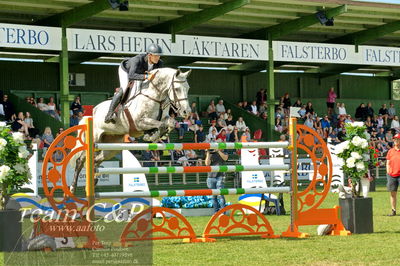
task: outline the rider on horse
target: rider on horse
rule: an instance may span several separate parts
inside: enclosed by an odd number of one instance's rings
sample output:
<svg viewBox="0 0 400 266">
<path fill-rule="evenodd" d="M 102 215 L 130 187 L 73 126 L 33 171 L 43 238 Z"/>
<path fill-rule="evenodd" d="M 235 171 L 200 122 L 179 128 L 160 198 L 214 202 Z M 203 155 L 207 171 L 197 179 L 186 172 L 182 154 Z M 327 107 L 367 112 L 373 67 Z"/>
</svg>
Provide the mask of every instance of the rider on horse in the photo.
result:
<svg viewBox="0 0 400 266">
<path fill-rule="evenodd" d="M 121 101 L 127 89 L 130 82 L 147 80 L 151 81 L 155 76 L 147 73 L 150 71 L 162 67 L 162 60 L 160 60 L 160 55 L 162 54 L 162 50 L 160 46 L 154 43 L 152 43 L 147 47 L 146 54 L 140 54 L 134 57 L 124 60 L 119 67 L 119 71 L 120 89 L 115 93 L 110 105 L 109 110 L 105 118 L 105 123 L 115 123 L 113 116 L 116 108 Z"/>
</svg>

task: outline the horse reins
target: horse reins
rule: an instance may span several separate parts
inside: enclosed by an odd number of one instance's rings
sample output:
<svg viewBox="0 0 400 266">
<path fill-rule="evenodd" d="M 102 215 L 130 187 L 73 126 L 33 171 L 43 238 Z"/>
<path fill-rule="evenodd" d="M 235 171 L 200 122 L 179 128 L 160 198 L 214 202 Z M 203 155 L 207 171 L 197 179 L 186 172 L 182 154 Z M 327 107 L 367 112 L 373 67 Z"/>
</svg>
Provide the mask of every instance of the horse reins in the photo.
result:
<svg viewBox="0 0 400 266">
<path fill-rule="evenodd" d="M 174 83 L 182 83 L 186 81 L 183 81 L 175 80 L 175 76 L 174 76 L 170 85 L 167 91 L 168 95 L 167 95 L 169 100 L 171 104 L 172 109 L 177 113 L 181 108 L 182 107 L 180 103 L 182 101 L 188 100 L 188 98 L 185 98 L 179 99 L 174 86 Z M 126 104 L 133 100 L 135 98 L 140 95 L 142 95 L 155 102 L 159 104 L 161 112 L 169 105 L 167 104 L 163 104 L 167 101 L 165 100 L 158 100 L 148 95 L 143 93 L 141 89 L 139 93 L 133 96 L 126 101 Z M 169 91 L 172 89 L 174 99 L 172 101 L 169 96 Z M 153 86 L 158 92 L 161 92 L 157 86 L 150 80 L 150 82 Z M 174 106 L 177 105 L 179 106 Z"/>
</svg>

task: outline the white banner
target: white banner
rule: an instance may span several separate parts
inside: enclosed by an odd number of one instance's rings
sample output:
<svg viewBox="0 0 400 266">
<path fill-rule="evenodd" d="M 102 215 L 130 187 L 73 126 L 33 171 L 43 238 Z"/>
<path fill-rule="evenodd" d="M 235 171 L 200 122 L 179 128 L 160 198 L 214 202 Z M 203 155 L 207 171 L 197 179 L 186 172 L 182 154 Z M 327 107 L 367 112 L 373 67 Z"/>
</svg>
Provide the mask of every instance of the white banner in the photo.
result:
<svg viewBox="0 0 400 266">
<path fill-rule="evenodd" d="M 221 58 L 252 60 L 267 60 L 267 42 L 262 40 L 255 40 L 199 36 L 181 35 L 176 35 L 176 42 L 172 43 L 170 34 L 162 34 L 135 32 L 113 31 L 75 29 L 67 29 L 68 43 L 68 47 L 69 51 L 84 52 L 111 53 L 136 54 L 145 52 L 147 46 L 152 43 L 157 43 L 162 47 L 164 55 L 171 56 L 202 57 Z"/>
<path fill-rule="evenodd" d="M 50 27 L 34 26 L 23 25 L 13 24 L 8 24 L 0 23 L 0 47 L 22 48 L 29 49 L 35 49 L 54 50 L 61 51 L 61 28 Z"/>
<path fill-rule="evenodd" d="M 373 65 L 400 66 L 400 48 L 372 46 L 359 46 L 359 51 L 357 54 L 354 45 L 345 45 L 335 44 L 315 43 L 293 42 L 274 41 L 273 45 L 274 51 L 274 61 L 280 61 L 314 63 L 352 64 Z"/>
<path fill-rule="evenodd" d="M 124 174 L 123 177 L 123 192 L 147 191 L 149 191 L 149 186 L 148 188 L 147 180 L 145 174 Z M 127 150 L 123 150 L 122 152 L 123 168 L 134 167 L 142 167 L 142 166 L 135 156 L 129 151 Z"/>
<path fill-rule="evenodd" d="M 133 54 L 144 53 L 147 46 L 154 42 L 161 46 L 166 56 L 200 57 L 268 61 L 268 42 L 264 40 L 257 40 L 234 38 L 226 38 L 202 36 L 176 35 L 176 42 L 172 43 L 170 34 L 165 34 L 119 31 L 111 31 L 84 29 L 67 29 L 68 51 L 125 54 Z M 400 66 L 400 48 L 392 47 L 366 46 L 360 46 L 357 54 L 354 45 L 299 42 L 273 41 L 274 61 L 280 61 L 304 63 L 322 63 L 345 64 Z M 61 50 L 61 28 L 0 23 L 0 47 L 6 47 L 30 49 Z"/>
</svg>

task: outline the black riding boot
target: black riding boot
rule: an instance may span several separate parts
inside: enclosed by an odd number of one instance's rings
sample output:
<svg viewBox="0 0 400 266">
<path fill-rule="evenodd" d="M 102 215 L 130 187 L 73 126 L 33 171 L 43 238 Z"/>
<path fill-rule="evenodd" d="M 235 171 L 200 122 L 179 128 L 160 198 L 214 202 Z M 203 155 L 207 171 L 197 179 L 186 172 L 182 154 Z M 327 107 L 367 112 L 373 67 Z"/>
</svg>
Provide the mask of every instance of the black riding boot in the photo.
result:
<svg viewBox="0 0 400 266">
<path fill-rule="evenodd" d="M 113 97 L 113 98 L 110 105 L 109 110 L 105 118 L 105 123 L 111 123 L 109 122 L 115 123 L 115 121 L 113 117 L 115 109 L 116 109 L 122 98 L 123 94 L 123 92 L 121 88 Z"/>
</svg>

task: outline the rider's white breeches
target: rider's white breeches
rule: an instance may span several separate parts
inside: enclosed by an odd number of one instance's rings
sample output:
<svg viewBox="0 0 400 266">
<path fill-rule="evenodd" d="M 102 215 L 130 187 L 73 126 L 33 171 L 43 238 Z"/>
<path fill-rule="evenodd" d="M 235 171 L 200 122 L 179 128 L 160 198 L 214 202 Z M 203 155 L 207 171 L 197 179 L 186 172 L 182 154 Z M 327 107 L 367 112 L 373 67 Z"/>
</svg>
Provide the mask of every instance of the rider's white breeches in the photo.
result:
<svg viewBox="0 0 400 266">
<path fill-rule="evenodd" d="M 125 93 L 128 85 L 129 80 L 128 77 L 128 73 L 124 71 L 121 67 L 120 65 L 119 67 L 119 71 L 118 69 L 120 84 L 120 88 L 122 88 L 124 93 Z"/>
</svg>

